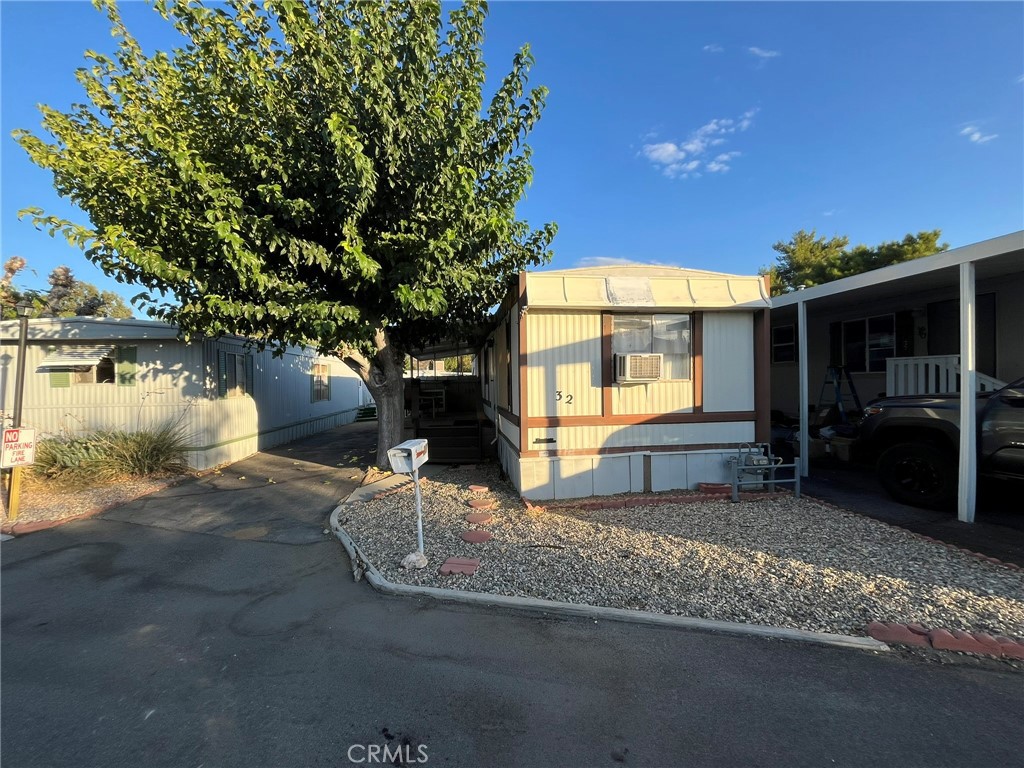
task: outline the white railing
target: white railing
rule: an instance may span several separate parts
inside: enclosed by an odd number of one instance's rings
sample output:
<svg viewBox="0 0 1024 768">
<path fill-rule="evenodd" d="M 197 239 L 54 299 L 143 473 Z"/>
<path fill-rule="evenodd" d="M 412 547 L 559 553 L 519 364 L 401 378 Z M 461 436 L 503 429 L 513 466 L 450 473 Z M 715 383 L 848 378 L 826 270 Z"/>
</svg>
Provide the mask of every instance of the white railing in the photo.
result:
<svg viewBox="0 0 1024 768">
<path fill-rule="evenodd" d="M 960 364 L 958 355 L 939 355 L 934 356 L 900 357 L 888 358 L 886 369 L 886 396 L 938 394 L 952 394 L 960 391 Z M 1004 387 L 1006 383 L 979 372 L 977 375 L 978 391 L 983 392 L 992 391 Z"/>
</svg>

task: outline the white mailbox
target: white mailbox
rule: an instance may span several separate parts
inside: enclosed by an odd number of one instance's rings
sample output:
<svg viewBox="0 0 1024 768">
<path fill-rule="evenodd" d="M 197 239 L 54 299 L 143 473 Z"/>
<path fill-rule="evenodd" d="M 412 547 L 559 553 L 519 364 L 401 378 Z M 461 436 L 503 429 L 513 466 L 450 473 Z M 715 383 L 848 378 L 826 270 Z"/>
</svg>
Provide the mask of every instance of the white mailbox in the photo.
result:
<svg viewBox="0 0 1024 768">
<path fill-rule="evenodd" d="M 421 466 L 428 461 L 428 441 L 424 439 L 411 439 L 389 449 L 388 456 L 392 470 L 396 473 L 402 473 L 411 474 Z"/>
</svg>

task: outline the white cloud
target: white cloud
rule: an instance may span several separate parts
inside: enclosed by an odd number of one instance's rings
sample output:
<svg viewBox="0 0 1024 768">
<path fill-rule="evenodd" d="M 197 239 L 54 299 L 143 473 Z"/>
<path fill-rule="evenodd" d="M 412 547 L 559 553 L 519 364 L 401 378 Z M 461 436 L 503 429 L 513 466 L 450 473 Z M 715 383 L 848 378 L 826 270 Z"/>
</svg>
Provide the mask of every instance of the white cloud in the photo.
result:
<svg viewBox="0 0 1024 768">
<path fill-rule="evenodd" d="M 721 53 L 725 50 L 722 46 L 716 43 L 704 45 L 703 51 L 711 53 Z"/>
<path fill-rule="evenodd" d="M 750 54 L 762 59 L 768 59 L 777 57 L 781 55 L 779 51 L 763 49 L 759 47 L 753 46 L 747 49 Z"/>
<path fill-rule="evenodd" d="M 669 164 L 663 169 L 663 173 L 670 178 L 687 178 L 691 175 L 699 175 L 694 173 L 701 165 L 701 160 L 692 160 L 684 163 L 681 162 Z"/>
<path fill-rule="evenodd" d="M 983 144 L 998 137 L 998 134 L 985 134 L 977 127 L 973 125 L 968 125 L 960 131 L 960 136 L 966 136 L 973 143 Z"/>
<path fill-rule="evenodd" d="M 829 217 L 833 216 L 836 212 L 834 208 L 829 210 L 825 211 L 821 214 L 825 217 Z"/>
<path fill-rule="evenodd" d="M 577 267 L 596 267 L 619 266 L 650 265 L 665 265 L 661 262 L 649 261 L 640 261 L 632 259 L 620 257 L 600 256 L 582 257 L 576 264 Z"/>
<path fill-rule="evenodd" d="M 668 178 L 699 178 L 702 170 L 712 173 L 721 173 L 729 170 L 733 160 L 742 153 L 735 150 L 719 152 L 710 160 L 704 159 L 712 147 L 721 147 L 735 134 L 746 130 L 752 126 L 757 109 L 749 109 L 739 118 L 715 118 L 694 130 L 684 139 L 679 141 L 644 144 L 640 153 Z"/>
<path fill-rule="evenodd" d="M 659 164 L 669 164 L 677 162 L 681 160 L 686 156 L 686 152 L 674 143 L 670 142 L 664 142 L 656 144 L 646 144 L 643 148 L 643 152 L 646 157 L 653 162 Z"/>
<path fill-rule="evenodd" d="M 1024 83 L 1024 74 L 1023 74 L 1017 78 L 1017 83 Z"/>
</svg>

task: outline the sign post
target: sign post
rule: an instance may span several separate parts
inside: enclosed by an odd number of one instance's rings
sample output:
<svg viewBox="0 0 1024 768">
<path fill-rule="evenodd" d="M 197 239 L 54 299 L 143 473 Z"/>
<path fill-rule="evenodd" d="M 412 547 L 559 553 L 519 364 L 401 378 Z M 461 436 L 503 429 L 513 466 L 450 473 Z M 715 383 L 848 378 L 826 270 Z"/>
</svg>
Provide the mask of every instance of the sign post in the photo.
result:
<svg viewBox="0 0 1024 768">
<path fill-rule="evenodd" d="M 20 490 L 22 467 L 34 464 L 35 444 L 35 434 L 33 429 L 19 429 L 4 429 L 2 441 L 0 445 L 0 468 L 12 468 L 9 493 L 8 519 L 12 523 L 16 521 L 18 516 L 20 503 Z"/>
</svg>

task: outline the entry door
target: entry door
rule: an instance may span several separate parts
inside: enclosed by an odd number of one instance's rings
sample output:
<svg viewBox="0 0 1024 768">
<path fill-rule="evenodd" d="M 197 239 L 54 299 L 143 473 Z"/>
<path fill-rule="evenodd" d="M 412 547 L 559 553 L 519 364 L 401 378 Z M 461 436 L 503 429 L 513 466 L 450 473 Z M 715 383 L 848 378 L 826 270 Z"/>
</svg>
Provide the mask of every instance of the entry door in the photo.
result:
<svg viewBox="0 0 1024 768">
<path fill-rule="evenodd" d="M 959 299 L 928 303 L 928 355 L 958 355 L 960 351 Z M 995 293 L 979 294 L 976 299 L 976 358 L 978 371 L 991 376 L 996 376 L 996 334 Z"/>
</svg>

